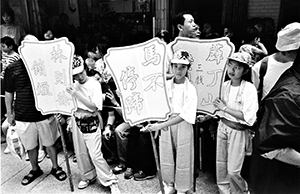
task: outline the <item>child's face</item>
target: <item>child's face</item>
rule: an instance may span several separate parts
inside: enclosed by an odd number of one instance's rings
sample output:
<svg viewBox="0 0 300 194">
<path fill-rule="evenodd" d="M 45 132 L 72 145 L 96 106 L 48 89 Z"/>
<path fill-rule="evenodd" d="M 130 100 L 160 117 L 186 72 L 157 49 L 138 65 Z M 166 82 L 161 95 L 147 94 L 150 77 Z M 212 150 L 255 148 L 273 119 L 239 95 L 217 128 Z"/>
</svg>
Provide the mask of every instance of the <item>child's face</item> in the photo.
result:
<svg viewBox="0 0 300 194">
<path fill-rule="evenodd" d="M 175 63 L 171 65 L 173 73 L 174 73 L 175 80 L 182 81 L 186 80 L 185 79 L 185 75 L 186 75 L 188 70 L 188 66 L 184 64 Z"/>
<path fill-rule="evenodd" d="M 90 69 L 95 69 L 96 68 L 95 65 L 95 60 L 91 58 L 87 58 L 85 61 L 85 62 L 89 68 Z"/>
<path fill-rule="evenodd" d="M 233 60 L 229 60 L 229 62 L 227 64 L 227 73 L 231 80 L 236 80 L 241 79 L 242 76 L 247 72 L 244 66 L 238 62 Z"/>
<path fill-rule="evenodd" d="M 79 82 L 80 84 L 84 84 L 87 80 L 87 75 L 85 69 L 84 71 L 75 75 L 73 75 L 73 80 L 75 80 Z"/>
<path fill-rule="evenodd" d="M 5 44 L 1 43 L 1 51 L 5 53 L 8 53 L 11 49 L 12 51 L 12 46 L 9 47 Z"/>
</svg>

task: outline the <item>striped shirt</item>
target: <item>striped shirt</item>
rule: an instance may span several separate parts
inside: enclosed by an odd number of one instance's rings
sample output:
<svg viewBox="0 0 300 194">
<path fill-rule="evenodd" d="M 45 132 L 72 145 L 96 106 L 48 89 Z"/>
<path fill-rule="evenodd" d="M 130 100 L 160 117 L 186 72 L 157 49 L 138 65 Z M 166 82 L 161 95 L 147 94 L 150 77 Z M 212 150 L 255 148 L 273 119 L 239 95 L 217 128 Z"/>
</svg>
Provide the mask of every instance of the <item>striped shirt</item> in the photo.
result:
<svg viewBox="0 0 300 194">
<path fill-rule="evenodd" d="M 2 69 L 5 70 L 8 65 L 19 60 L 20 59 L 20 55 L 18 53 L 14 52 L 10 55 L 6 54 L 8 53 L 2 52 L 2 60 L 1 58 L 2 64 Z"/>
<path fill-rule="evenodd" d="M 48 115 L 42 115 L 41 112 L 36 109 L 35 104 L 35 100 L 30 79 L 25 66 L 22 60 L 18 60 L 7 67 L 5 71 L 4 81 L 5 87 L 5 91 L 11 93 L 15 93 L 15 104 L 14 108 L 15 114 L 15 120 L 25 122 L 36 122 L 44 120 L 50 116 Z"/>
</svg>

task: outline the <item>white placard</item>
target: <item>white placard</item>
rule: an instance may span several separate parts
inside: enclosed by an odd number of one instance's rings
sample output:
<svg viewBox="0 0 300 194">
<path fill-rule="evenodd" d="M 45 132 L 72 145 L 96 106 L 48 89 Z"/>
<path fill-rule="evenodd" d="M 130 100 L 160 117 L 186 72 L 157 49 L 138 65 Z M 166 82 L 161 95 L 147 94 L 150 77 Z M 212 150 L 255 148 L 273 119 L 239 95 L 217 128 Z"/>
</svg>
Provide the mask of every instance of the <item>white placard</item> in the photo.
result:
<svg viewBox="0 0 300 194">
<path fill-rule="evenodd" d="M 72 65 L 74 50 L 74 45 L 65 38 L 60 38 L 49 41 L 30 41 L 24 40 L 19 48 L 19 52 L 28 72 L 31 82 L 35 99 L 35 107 L 44 115 L 48 114 L 59 113 L 67 115 L 72 115 L 77 106 L 75 101 L 71 95 L 66 91 L 66 87 L 73 84 L 72 71 Z"/>
<path fill-rule="evenodd" d="M 193 57 L 194 61 L 189 72 L 189 78 L 191 82 L 195 85 L 197 91 L 198 99 L 197 112 L 202 112 L 208 114 L 215 114 L 216 109 L 213 105 L 213 101 L 218 97 L 220 97 L 221 87 L 224 80 L 225 74 L 226 63 L 228 58 L 234 51 L 234 46 L 227 37 L 220 38 L 216 39 L 203 40 L 187 38 L 177 37 L 171 44 L 171 48 L 173 53 L 179 49 L 183 49 L 188 51 Z"/>
<path fill-rule="evenodd" d="M 166 120 L 171 113 L 171 109 L 167 97 L 165 85 L 166 80 L 164 72 L 165 72 L 166 48 L 166 44 L 157 38 L 154 38 L 146 42 L 139 44 L 130 46 L 114 48 L 110 48 L 104 58 L 104 60 L 110 69 L 117 86 L 117 87 L 121 94 L 123 119 L 131 125 L 135 125 L 146 121 L 155 120 L 157 121 Z"/>
</svg>

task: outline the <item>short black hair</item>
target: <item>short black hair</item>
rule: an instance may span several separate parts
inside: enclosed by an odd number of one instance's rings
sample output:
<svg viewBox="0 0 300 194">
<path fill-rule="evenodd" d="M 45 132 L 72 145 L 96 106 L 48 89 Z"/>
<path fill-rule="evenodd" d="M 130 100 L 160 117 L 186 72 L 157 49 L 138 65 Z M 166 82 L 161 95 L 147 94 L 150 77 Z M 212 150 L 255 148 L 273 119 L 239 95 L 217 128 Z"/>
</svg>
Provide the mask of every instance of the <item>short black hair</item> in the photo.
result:
<svg viewBox="0 0 300 194">
<path fill-rule="evenodd" d="M 169 32 L 166 30 L 162 30 L 156 34 L 156 37 L 163 39 L 166 43 L 169 43 L 171 41 L 171 37 Z"/>
<path fill-rule="evenodd" d="M 12 38 L 8 36 L 5 36 L 1 38 L 1 44 L 4 44 L 8 46 L 14 46 L 15 44 L 14 38 L 13 40 Z"/>
<path fill-rule="evenodd" d="M 244 42 L 247 43 L 251 42 L 252 41 L 256 38 L 260 38 L 261 36 L 257 28 L 253 26 L 252 26 L 248 28 L 245 34 L 244 38 Z"/>
<path fill-rule="evenodd" d="M 185 19 L 184 15 L 186 14 L 190 14 L 189 12 L 185 11 L 183 12 L 181 12 L 174 16 L 173 18 L 173 22 L 172 22 L 174 29 L 174 36 L 177 37 L 179 33 L 178 24 L 183 25 L 185 20 Z"/>
</svg>

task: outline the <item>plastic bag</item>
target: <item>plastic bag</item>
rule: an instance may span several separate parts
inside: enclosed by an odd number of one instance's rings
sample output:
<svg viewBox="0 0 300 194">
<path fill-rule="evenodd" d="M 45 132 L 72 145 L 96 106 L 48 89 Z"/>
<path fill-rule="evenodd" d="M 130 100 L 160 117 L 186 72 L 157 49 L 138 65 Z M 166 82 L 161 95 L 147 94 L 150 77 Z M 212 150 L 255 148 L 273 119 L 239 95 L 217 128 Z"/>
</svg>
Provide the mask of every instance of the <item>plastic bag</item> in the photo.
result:
<svg viewBox="0 0 300 194">
<path fill-rule="evenodd" d="M 22 160 L 25 156 L 25 150 L 18 135 L 16 131 L 15 126 L 11 126 L 8 128 L 7 135 L 7 141 L 6 139 L 7 145 L 12 154 L 16 156 Z"/>
</svg>

